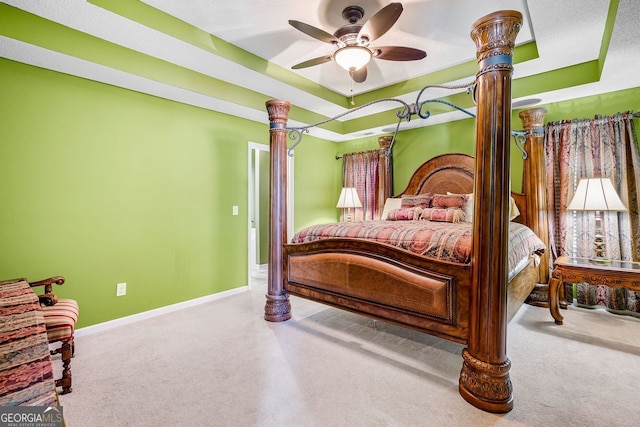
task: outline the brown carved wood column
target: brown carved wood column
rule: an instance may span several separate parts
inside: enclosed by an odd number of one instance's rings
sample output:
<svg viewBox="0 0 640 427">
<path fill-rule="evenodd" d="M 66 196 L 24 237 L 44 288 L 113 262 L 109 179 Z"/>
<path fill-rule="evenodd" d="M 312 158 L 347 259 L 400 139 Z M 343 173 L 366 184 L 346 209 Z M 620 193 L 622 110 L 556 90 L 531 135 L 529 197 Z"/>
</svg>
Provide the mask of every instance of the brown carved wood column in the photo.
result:
<svg viewBox="0 0 640 427">
<path fill-rule="evenodd" d="M 512 386 L 509 376 L 510 362 L 506 353 L 507 311 L 507 269 L 510 181 L 510 134 L 512 58 L 515 41 L 522 22 L 522 14 L 516 11 L 499 11 L 481 18 L 474 23 L 471 36 L 476 44 L 479 70 L 476 76 L 476 98 L 477 105 L 475 167 L 475 192 L 472 264 L 472 281 L 469 314 L 469 338 L 467 348 L 463 350 L 463 364 L 459 381 L 459 391 L 463 398 L 476 407 L 491 412 L 502 413 L 510 411 L 513 407 Z"/>
<path fill-rule="evenodd" d="M 525 150 L 528 158 L 524 161 L 523 178 L 523 190 L 527 197 L 526 212 L 528 226 L 536 233 L 547 247 L 547 251 L 541 258 L 539 268 L 539 278 L 538 283 L 527 300 L 529 304 L 548 306 L 548 285 L 550 273 L 549 252 L 548 218 L 547 181 L 545 163 L 544 128 L 544 121 L 547 110 L 543 108 L 531 108 L 519 113 L 525 132 Z"/>
<path fill-rule="evenodd" d="M 287 147 L 286 143 L 287 137 L 286 125 L 290 108 L 290 102 L 278 100 L 271 100 L 266 103 L 270 124 L 270 153 L 269 236 L 268 287 L 266 296 L 265 313 L 264 318 L 268 321 L 278 322 L 287 320 L 291 318 L 291 308 L 288 294 L 284 293 L 283 258 L 283 246 L 287 238 Z"/>
<path fill-rule="evenodd" d="M 381 216 L 384 206 L 384 204 L 387 198 L 393 196 L 393 189 L 391 155 L 390 149 L 393 140 L 393 136 L 382 136 L 377 139 L 380 146 L 379 155 L 379 170 L 378 193 L 378 212 Z"/>
</svg>

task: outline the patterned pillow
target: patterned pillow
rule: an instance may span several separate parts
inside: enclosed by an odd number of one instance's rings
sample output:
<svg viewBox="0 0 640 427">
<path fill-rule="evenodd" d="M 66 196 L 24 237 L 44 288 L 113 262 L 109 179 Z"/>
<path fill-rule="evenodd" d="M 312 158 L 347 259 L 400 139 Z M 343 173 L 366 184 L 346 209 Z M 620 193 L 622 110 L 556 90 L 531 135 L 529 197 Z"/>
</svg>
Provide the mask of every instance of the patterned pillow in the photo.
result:
<svg viewBox="0 0 640 427">
<path fill-rule="evenodd" d="M 448 195 L 457 196 L 463 196 L 465 199 L 465 201 L 461 207 L 465 213 L 465 221 L 470 222 L 473 216 L 474 202 L 474 197 L 473 193 L 467 194 L 461 194 L 447 193 Z M 510 222 L 520 215 L 520 212 L 517 206 L 514 197 L 510 196 L 509 218 Z"/>
<path fill-rule="evenodd" d="M 463 205 L 465 201 L 465 196 L 456 194 L 446 194 L 448 195 L 441 194 L 437 194 L 433 196 L 432 203 L 431 207 L 436 208 L 441 208 L 446 209 L 451 208 L 460 209 Z"/>
<path fill-rule="evenodd" d="M 397 209 L 401 207 L 401 198 L 387 198 L 385 202 L 385 203 L 381 217 L 382 220 L 387 220 L 389 212 L 393 210 L 393 209 Z"/>
<path fill-rule="evenodd" d="M 402 194 L 401 197 L 401 207 L 403 208 L 414 207 L 427 208 L 431 207 L 432 195 L 430 194 L 406 195 Z"/>
<path fill-rule="evenodd" d="M 464 196 L 464 204 L 460 207 L 465 213 L 465 217 L 464 222 L 471 222 L 473 217 L 474 201 L 474 197 L 473 193 L 465 194 L 457 194 L 448 192 L 448 195 Z"/>
<path fill-rule="evenodd" d="M 454 208 L 447 209 L 435 208 L 428 208 L 422 210 L 420 217 L 421 220 L 457 223 L 464 220 L 465 214 L 463 210 Z"/>
<path fill-rule="evenodd" d="M 402 208 L 392 209 L 387 216 L 387 220 L 391 221 L 412 220 L 416 220 L 420 219 L 420 215 L 423 210 L 419 207 L 412 207 L 408 208 Z"/>
</svg>

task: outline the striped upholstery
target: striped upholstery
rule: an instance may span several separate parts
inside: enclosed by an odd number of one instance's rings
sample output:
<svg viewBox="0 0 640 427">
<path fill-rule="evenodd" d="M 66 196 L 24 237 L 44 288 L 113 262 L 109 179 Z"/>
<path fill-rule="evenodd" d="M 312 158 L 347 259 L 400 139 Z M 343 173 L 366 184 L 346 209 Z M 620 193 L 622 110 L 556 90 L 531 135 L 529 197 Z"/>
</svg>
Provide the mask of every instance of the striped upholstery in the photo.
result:
<svg viewBox="0 0 640 427">
<path fill-rule="evenodd" d="M 25 279 L 0 282 L 0 406 L 55 406 L 57 401 L 51 362 L 44 320 L 38 299 Z"/>
<path fill-rule="evenodd" d="M 55 381 L 56 387 L 62 387 L 62 394 L 66 394 L 72 392 L 72 376 L 70 366 L 70 361 L 74 354 L 75 347 L 74 340 L 74 331 L 79 312 L 78 303 L 74 300 L 61 298 L 52 306 L 43 305 L 42 308 L 49 344 L 61 342 L 61 346 L 51 351 L 52 355 L 57 354 L 61 354 L 62 366 L 62 377 Z"/>
<path fill-rule="evenodd" d="M 55 305 L 51 306 L 42 306 L 43 315 L 45 320 L 48 339 L 50 342 L 61 341 L 67 341 L 73 338 L 75 325 L 78 317 L 79 311 L 78 305 L 76 301 L 71 299 L 59 299 Z"/>
</svg>

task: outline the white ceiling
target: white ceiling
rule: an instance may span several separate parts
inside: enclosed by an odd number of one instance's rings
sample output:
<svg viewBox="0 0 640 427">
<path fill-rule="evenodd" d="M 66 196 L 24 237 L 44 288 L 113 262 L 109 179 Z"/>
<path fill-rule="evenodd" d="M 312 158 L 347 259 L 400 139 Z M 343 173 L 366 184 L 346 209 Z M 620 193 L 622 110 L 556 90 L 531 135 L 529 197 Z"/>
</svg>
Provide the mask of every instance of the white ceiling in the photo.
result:
<svg viewBox="0 0 640 427">
<path fill-rule="evenodd" d="M 348 97 L 375 90 L 464 63 L 475 58 L 475 46 L 469 36 L 473 22 L 488 13 L 503 9 L 514 9 L 523 13 L 524 23 L 517 40 L 518 45 L 535 40 L 540 57 L 516 65 L 514 75 L 516 79 L 595 60 L 599 57 L 610 0 L 485 0 L 481 2 L 464 0 L 404 0 L 404 12 L 389 32 L 374 42 L 373 46 L 401 45 L 426 50 L 428 57 L 420 61 L 396 62 L 373 59 L 366 83 L 353 83 L 346 72 L 332 62 L 304 69 L 291 71 L 330 90 Z M 389 2 L 376 0 L 237 0 L 227 2 L 206 0 L 141 0 L 152 6 L 287 70 L 295 63 L 334 52 L 332 46 L 310 37 L 291 27 L 286 21 L 296 19 L 331 33 L 346 23 L 340 15 L 345 6 L 354 4 L 365 8 L 364 22 Z M 0 0 L 8 4 L 91 35 L 275 98 L 286 99 L 300 107 L 329 117 L 346 112 L 345 107 L 309 93 L 287 80 L 279 80 L 259 70 L 254 70 L 82 0 Z M 23 62 L 266 123 L 265 111 L 142 77 L 0 35 L 0 56 Z M 636 0 L 620 0 L 612 36 L 600 81 L 545 93 L 532 93 L 513 102 L 526 103 L 535 97 L 539 105 L 640 86 L 640 75 L 637 71 L 640 60 L 640 11 Z M 388 131 L 396 123 L 392 122 L 346 135 L 318 129 L 317 136 L 337 141 Z M 403 127 L 416 127 L 465 117 L 462 113 L 453 112 L 404 124 Z M 396 109 L 397 105 L 379 105 L 366 112 L 362 110 L 349 118 L 391 108 Z M 394 94 L 411 104 L 415 98 L 416 92 Z M 435 98 L 447 92 L 432 89 L 427 98 Z M 465 78 L 451 83 L 469 82 L 474 78 Z"/>
<path fill-rule="evenodd" d="M 168 0 L 142 0 L 151 5 L 287 69 L 304 60 L 331 54 L 336 50 L 333 46 L 308 36 L 290 26 L 288 20 L 293 19 L 312 25 L 332 34 L 340 27 L 348 23 L 341 16 L 343 9 L 350 5 L 358 5 L 366 11 L 360 24 L 364 23 L 376 12 L 391 2 L 375 0 L 266 1 L 236 0 L 225 6 L 206 0 L 194 0 L 187 2 Z M 413 47 L 427 51 L 428 57 L 420 61 L 402 62 L 375 60 L 368 66 L 368 78 L 364 83 L 352 85 L 348 73 L 332 62 L 297 71 L 297 73 L 330 89 L 349 96 L 353 87 L 355 94 L 372 90 L 465 62 L 475 57 L 475 46 L 469 36 L 474 21 L 489 13 L 506 8 L 519 10 L 527 17 L 526 0 L 485 0 L 481 2 L 473 2 L 473 7 L 468 7 L 469 1 L 434 0 L 428 1 L 406 0 L 402 2 L 404 10 L 396 24 L 384 35 L 374 42 L 371 46 L 386 46 L 395 45 Z M 529 24 L 525 22 L 518 37 L 519 44 L 533 39 Z M 227 18 L 223 20 L 215 18 L 222 15 Z"/>
</svg>

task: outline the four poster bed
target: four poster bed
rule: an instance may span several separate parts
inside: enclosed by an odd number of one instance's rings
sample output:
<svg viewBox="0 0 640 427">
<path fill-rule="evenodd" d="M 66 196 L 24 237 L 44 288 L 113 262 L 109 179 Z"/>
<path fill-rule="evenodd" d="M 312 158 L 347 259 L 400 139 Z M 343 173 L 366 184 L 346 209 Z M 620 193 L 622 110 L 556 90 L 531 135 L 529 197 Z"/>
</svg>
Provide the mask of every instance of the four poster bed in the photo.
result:
<svg viewBox="0 0 640 427">
<path fill-rule="evenodd" d="M 467 240 L 465 255 L 444 260 L 435 259 L 429 250 L 410 250 L 411 243 L 401 247 L 353 236 L 359 234 L 350 229 L 337 237 L 319 238 L 307 229 L 295 236 L 303 243 L 286 243 L 286 125 L 289 102 L 274 100 L 266 102 L 271 124 L 270 255 L 265 320 L 284 321 L 291 317 L 290 295 L 295 295 L 414 329 L 465 344 L 459 390 L 464 399 L 479 408 L 492 412 L 508 412 L 513 406 L 512 388 L 509 376 L 510 362 L 506 354 L 506 331 L 508 319 L 540 280 L 548 266 L 530 253 L 541 253 L 546 243 L 545 193 L 543 177 L 544 157 L 541 150 L 544 109 L 528 110 L 520 114 L 526 131 L 523 194 L 513 194 L 520 212 L 517 221 L 533 229 L 533 240 L 540 243 L 527 251 L 517 271 L 508 266 L 510 230 L 526 228 L 510 221 L 509 161 L 512 55 L 516 36 L 521 24 L 521 13 L 514 11 L 501 11 L 477 20 L 471 34 L 476 43 L 479 71 L 476 77 L 477 126 L 476 131 L 476 156 L 449 154 L 431 159 L 417 169 L 400 198 L 407 200 L 427 194 L 445 200 L 450 192 L 456 195 L 473 194 L 472 222 L 456 226 L 466 228 L 454 241 Z M 433 221 L 411 220 L 407 221 L 372 221 L 388 235 L 398 231 L 401 223 L 428 223 Z M 381 187 L 388 188 L 389 176 L 381 176 Z M 459 248 L 444 251 L 458 254 Z M 354 227 L 364 227 L 362 221 Z"/>
</svg>

